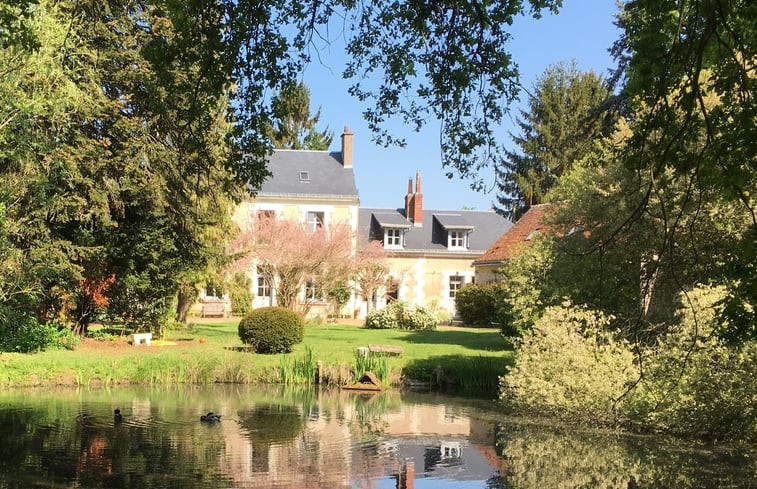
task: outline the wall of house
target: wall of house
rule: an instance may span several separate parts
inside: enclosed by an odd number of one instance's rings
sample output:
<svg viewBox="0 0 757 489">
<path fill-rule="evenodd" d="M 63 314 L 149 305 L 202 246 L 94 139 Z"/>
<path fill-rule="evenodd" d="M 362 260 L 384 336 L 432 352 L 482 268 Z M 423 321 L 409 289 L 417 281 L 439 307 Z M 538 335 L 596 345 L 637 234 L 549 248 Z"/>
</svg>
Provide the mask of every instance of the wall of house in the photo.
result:
<svg viewBox="0 0 757 489">
<path fill-rule="evenodd" d="M 480 284 L 485 284 L 497 282 L 501 280 L 502 276 L 498 271 L 502 266 L 501 264 L 499 265 L 480 265 L 475 267 L 475 283 Z"/>
<path fill-rule="evenodd" d="M 417 257 L 395 257 L 388 260 L 391 274 L 399 284 L 398 293 L 398 299 L 428 307 L 445 309 L 453 318 L 456 314 L 454 298 L 450 296 L 450 277 L 455 276 L 461 277 L 463 283 L 467 284 L 473 282 L 475 273 L 471 265 L 472 259 L 468 257 L 457 258 L 453 257 Z M 381 308 L 384 304 L 380 302 L 377 307 Z"/>
</svg>

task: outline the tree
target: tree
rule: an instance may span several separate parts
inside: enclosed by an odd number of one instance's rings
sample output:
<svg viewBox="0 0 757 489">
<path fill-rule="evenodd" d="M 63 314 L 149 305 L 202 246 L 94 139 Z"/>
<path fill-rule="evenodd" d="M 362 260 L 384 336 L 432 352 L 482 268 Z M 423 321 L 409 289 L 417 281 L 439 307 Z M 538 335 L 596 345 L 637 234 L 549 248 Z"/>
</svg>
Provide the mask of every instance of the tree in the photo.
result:
<svg viewBox="0 0 757 489">
<path fill-rule="evenodd" d="M 305 314 L 312 303 L 313 297 L 306 297 L 302 303 L 297 300 L 306 282 L 310 282 L 316 296 L 319 290 L 323 292 L 348 277 L 352 253 L 353 233 L 347 225 L 338 224 L 310 229 L 307 224 L 290 219 L 278 219 L 274 217 L 259 217 L 248 229 L 243 229 L 232 245 L 231 249 L 236 259 L 230 266 L 231 271 L 249 271 L 253 266 L 262 267 L 273 280 L 278 305 L 293 310 L 301 308 Z"/>
<path fill-rule="evenodd" d="M 356 291 L 364 297 L 367 303 L 367 312 L 370 312 L 374 306 L 374 299 L 377 292 L 382 288 L 387 287 L 390 278 L 389 273 L 389 267 L 387 261 L 389 255 L 380 241 L 371 241 L 362 248 L 355 256 L 354 275 L 356 287 Z"/>
<path fill-rule="evenodd" d="M 521 110 L 516 122 L 521 131 L 520 135 L 509 134 L 519 151 L 505 151 L 504 156 L 495 166 L 498 182 L 497 211 L 508 219 L 517 220 L 533 205 L 545 202 L 547 192 L 555 186 L 559 177 L 569 170 L 574 162 L 580 160 L 591 150 L 593 142 L 602 136 L 607 114 L 600 110 L 600 106 L 609 96 L 610 92 L 604 80 L 592 71 L 579 72 L 574 61 L 570 66 L 562 63 L 549 67 L 542 76 L 538 78 L 529 97 L 528 110 Z"/>
<path fill-rule="evenodd" d="M 624 34 L 612 49 L 619 62 L 617 77 L 625 82 L 622 96 L 634 114 L 631 124 L 632 136 L 628 139 L 623 156 L 625 165 L 648 177 L 641 188 L 643 197 L 617 230 L 619 234 L 649 212 L 656 213 L 664 224 L 658 254 L 678 255 L 676 245 L 684 240 L 686 228 L 680 225 L 679 216 L 663 197 L 667 188 L 685 188 L 683 197 L 697 203 L 704 194 L 714 199 L 717 207 L 735 212 L 749 223 L 743 230 L 719 267 L 717 281 L 728 286 L 722 333 L 732 339 L 757 338 L 757 323 L 753 320 L 757 303 L 757 157 L 754 143 L 757 139 L 757 74 L 757 27 L 754 22 L 757 5 L 745 0 L 725 2 L 706 0 L 698 1 L 666 0 L 658 2 L 626 1 L 617 21 Z"/>
<path fill-rule="evenodd" d="M 328 150 L 334 136 L 333 131 L 328 130 L 318 131 L 315 126 L 320 118 L 320 108 L 311 119 L 310 114 L 310 91 L 301 80 L 298 84 L 284 87 L 272 102 L 273 121 L 271 138 L 275 148 L 292 149 L 319 150 Z"/>
</svg>

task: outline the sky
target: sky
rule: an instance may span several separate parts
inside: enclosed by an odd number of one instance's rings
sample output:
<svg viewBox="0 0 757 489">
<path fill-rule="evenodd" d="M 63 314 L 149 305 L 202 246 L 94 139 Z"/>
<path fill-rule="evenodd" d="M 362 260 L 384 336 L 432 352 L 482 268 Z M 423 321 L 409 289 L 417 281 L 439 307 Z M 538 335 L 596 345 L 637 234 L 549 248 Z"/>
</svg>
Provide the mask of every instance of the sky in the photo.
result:
<svg viewBox="0 0 757 489">
<path fill-rule="evenodd" d="M 350 81 L 340 78 L 346 60 L 338 40 L 332 40 L 330 47 L 319 50 L 320 60 L 311 62 L 302 78 L 311 91 L 311 113 L 321 109 L 319 128 L 329 127 L 336 134 L 330 150 L 341 151 L 340 136 L 347 125 L 354 134 L 353 161 L 361 207 L 403 208 L 408 179 L 415 177 L 416 171 L 421 171 L 423 203 L 425 209 L 452 210 L 467 208 L 489 210 L 496 199 L 494 169 L 489 168 L 480 174 L 486 184 L 485 191 L 471 191 L 469 181 L 456 176 L 452 180 L 446 177 L 447 170 L 442 168 L 438 125 L 427 125 L 418 133 L 404 128 L 400 122 L 391 122 L 388 126 L 393 134 L 405 135 L 407 146 L 385 148 L 374 143 L 362 113 L 367 106 L 347 94 Z M 511 28 L 513 36 L 508 48 L 520 69 L 522 86 L 530 88 L 547 67 L 558 62 L 575 60 L 579 69 L 606 75 L 615 64 L 607 50 L 620 35 L 613 22 L 617 9 L 615 0 L 564 0 L 562 9 L 558 15 L 546 14 L 539 21 L 526 17 L 517 18 Z M 521 95 L 521 100 L 513 105 L 499 139 L 510 150 L 516 149 L 507 132 L 514 130 L 513 118 L 519 108 L 525 108 L 524 99 Z"/>
</svg>

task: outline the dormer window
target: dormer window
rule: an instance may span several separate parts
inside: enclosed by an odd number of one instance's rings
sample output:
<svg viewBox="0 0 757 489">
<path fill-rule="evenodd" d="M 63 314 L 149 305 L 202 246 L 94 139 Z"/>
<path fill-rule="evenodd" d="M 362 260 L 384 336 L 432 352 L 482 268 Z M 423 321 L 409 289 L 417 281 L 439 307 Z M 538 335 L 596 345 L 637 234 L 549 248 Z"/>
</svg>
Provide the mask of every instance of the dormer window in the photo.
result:
<svg viewBox="0 0 757 489">
<path fill-rule="evenodd" d="M 453 250 L 458 249 L 467 249 L 467 240 L 468 232 L 464 230 L 449 230 L 448 233 L 448 249 Z"/>
<path fill-rule="evenodd" d="M 403 234 L 402 229 L 396 228 L 384 228 L 384 248 L 389 249 L 401 249 L 403 246 Z"/>
</svg>

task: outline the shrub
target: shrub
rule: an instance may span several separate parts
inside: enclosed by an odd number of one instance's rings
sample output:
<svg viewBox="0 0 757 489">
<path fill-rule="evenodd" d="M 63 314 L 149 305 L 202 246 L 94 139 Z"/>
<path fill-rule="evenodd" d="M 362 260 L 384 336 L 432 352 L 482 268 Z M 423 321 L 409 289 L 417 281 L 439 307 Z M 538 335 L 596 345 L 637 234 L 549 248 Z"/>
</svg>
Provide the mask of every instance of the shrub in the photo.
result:
<svg viewBox="0 0 757 489">
<path fill-rule="evenodd" d="M 252 307 L 253 294 L 251 293 L 252 282 L 249 277 L 242 273 L 237 272 L 234 275 L 228 286 L 232 309 L 235 315 L 239 316 L 243 316 L 247 314 L 251 311 Z"/>
<path fill-rule="evenodd" d="M 371 311 L 366 318 L 365 327 L 369 329 L 391 329 L 396 328 L 408 330 L 431 330 L 435 329 L 438 323 L 437 317 L 429 310 L 421 306 L 412 305 L 404 301 L 393 301 L 383 309 Z"/>
<path fill-rule="evenodd" d="M 239 336 L 243 343 L 252 346 L 258 353 L 277 353 L 290 352 L 293 345 L 302 342 L 304 335 L 304 320 L 302 316 L 295 312 L 285 308 L 276 306 L 255 309 L 241 320 L 238 327 Z"/>
<path fill-rule="evenodd" d="M 388 308 L 377 310 L 376 308 L 367 314 L 364 327 L 368 329 L 394 329 L 398 328 L 398 324 L 397 319 L 394 315 Z"/>
<path fill-rule="evenodd" d="M 522 345 L 517 355 L 515 366 L 502 378 L 500 398 L 517 411 L 553 416 L 569 420 L 597 423 L 612 423 L 616 421 L 616 402 L 631 384 L 638 374 L 634 364 L 634 356 L 627 342 L 615 338 L 613 334 L 605 329 L 611 319 L 600 313 L 566 304 L 561 307 L 551 307 L 546 310 L 544 316 L 535 322 L 533 329 L 524 333 Z"/>
<path fill-rule="evenodd" d="M 52 349 L 73 349 L 78 343 L 79 337 L 68 328 L 60 328 L 53 324 L 39 324 L 36 319 L 25 314 L 20 314 L 5 307 L 0 312 L 0 323 L 5 325 L 0 331 L 0 351 L 27 353 Z"/>
<path fill-rule="evenodd" d="M 455 298 L 455 305 L 457 313 L 464 324 L 472 326 L 489 326 L 493 323 L 498 322 L 498 296 L 499 288 L 496 284 L 478 285 L 470 284 L 458 291 Z"/>
</svg>

